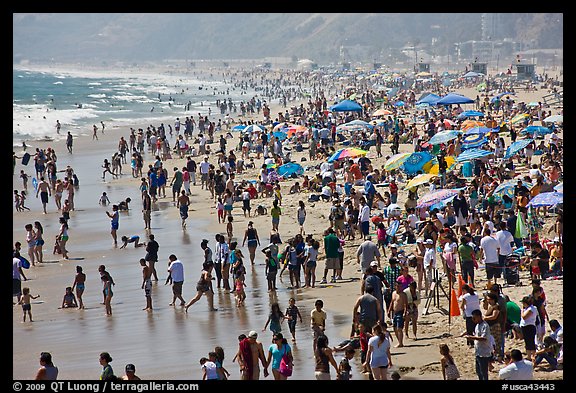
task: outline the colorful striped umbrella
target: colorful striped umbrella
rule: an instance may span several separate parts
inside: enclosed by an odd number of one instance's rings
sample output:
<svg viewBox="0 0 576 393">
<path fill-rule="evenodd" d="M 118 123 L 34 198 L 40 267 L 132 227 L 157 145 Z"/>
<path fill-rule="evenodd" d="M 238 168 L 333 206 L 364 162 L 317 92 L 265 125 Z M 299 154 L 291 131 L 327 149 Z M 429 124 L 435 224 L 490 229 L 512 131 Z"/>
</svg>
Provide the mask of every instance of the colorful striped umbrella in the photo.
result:
<svg viewBox="0 0 576 393">
<path fill-rule="evenodd" d="M 403 189 L 407 189 L 430 182 L 430 180 L 438 176 L 431 174 L 426 173 L 424 174 L 419 174 L 409 181 L 407 183 Z"/>
<path fill-rule="evenodd" d="M 461 132 L 462 131 L 452 130 L 446 130 L 448 131 L 443 131 L 436 134 L 432 136 L 428 142 L 432 145 L 435 145 L 445 143 L 453 139 L 456 139 Z"/>
<path fill-rule="evenodd" d="M 405 173 L 410 174 L 414 174 L 421 170 L 425 164 L 433 159 L 435 157 L 427 151 L 417 152 L 413 153 L 403 162 L 402 167 Z"/>
<path fill-rule="evenodd" d="M 441 201 L 454 196 L 459 193 L 459 189 L 438 189 L 421 197 L 418 202 L 417 208 L 428 207 L 433 205 Z"/>
<path fill-rule="evenodd" d="M 473 134 L 471 135 L 465 136 L 462 141 L 462 149 L 466 149 L 477 148 L 483 145 L 484 144 L 488 143 L 488 139 L 482 134 Z"/>
<path fill-rule="evenodd" d="M 462 162 L 469 161 L 471 160 L 489 156 L 494 154 L 494 152 L 476 148 L 475 148 L 464 151 L 457 158 L 457 162 L 461 163 Z"/>
<path fill-rule="evenodd" d="M 339 150 L 332 155 L 328 160 L 328 162 L 331 162 L 347 158 L 354 158 L 362 156 L 365 156 L 368 152 L 364 150 L 351 147 L 353 148 L 344 148 Z"/>
<path fill-rule="evenodd" d="M 478 127 L 485 126 L 485 123 L 481 121 L 471 120 L 464 120 L 466 121 L 462 122 L 460 129 L 463 131 L 465 131 L 473 127 Z"/>
<path fill-rule="evenodd" d="M 265 127 L 260 125 L 254 124 L 251 125 L 247 126 L 241 131 L 244 133 L 265 132 Z"/>
<path fill-rule="evenodd" d="M 532 206 L 536 208 L 539 207 L 550 206 L 554 206 L 558 204 L 563 203 L 563 193 L 555 192 L 549 192 L 541 193 L 537 195 L 529 202 L 528 206 Z"/>
<path fill-rule="evenodd" d="M 504 156 L 505 160 L 513 156 L 524 148 L 534 140 L 532 139 L 523 139 L 517 141 L 513 143 L 508 147 Z"/>
<path fill-rule="evenodd" d="M 387 160 L 384 166 L 384 170 L 390 171 L 396 169 L 397 169 L 402 166 L 403 162 L 412 154 L 410 153 L 402 153 L 394 155 Z"/>
<path fill-rule="evenodd" d="M 286 128 L 282 130 L 282 131 L 286 132 L 288 137 L 292 137 L 294 134 L 299 133 L 303 133 L 307 131 L 308 130 L 307 127 L 300 125 L 293 125 Z"/>
<path fill-rule="evenodd" d="M 492 131 L 492 129 L 487 127 L 481 126 L 476 126 L 467 129 L 464 135 L 483 135 L 488 133 Z"/>
</svg>

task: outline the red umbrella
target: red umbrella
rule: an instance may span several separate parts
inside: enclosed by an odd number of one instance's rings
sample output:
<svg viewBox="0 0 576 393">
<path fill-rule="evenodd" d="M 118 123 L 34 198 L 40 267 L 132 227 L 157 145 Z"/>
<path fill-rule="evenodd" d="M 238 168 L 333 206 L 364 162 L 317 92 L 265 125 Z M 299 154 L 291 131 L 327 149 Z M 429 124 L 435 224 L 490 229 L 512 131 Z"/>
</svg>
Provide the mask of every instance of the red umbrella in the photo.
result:
<svg viewBox="0 0 576 393">
<path fill-rule="evenodd" d="M 448 119 L 444 119 L 442 122 L 444 126 L 445 129 L 451 129 L 456 123 Z M 441 121 L 439 120 L 435 123 L 437 127 L 438 126 L 441 124 Z"/>
</svg>

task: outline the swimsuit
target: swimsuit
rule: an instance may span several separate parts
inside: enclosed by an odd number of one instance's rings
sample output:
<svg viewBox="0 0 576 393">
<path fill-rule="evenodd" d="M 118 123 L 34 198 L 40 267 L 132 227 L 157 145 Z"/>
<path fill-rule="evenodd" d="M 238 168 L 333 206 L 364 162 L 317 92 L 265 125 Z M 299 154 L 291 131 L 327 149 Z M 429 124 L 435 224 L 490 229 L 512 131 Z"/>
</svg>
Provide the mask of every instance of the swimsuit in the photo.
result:
<svg viewBox="0 0 576 393">
<path fill-rule="evenodd" d="M 85 283 L 77 283 L 76 285 L 76 289 L 79 291 L 83 291 L 85 288 Z"/>
</svg>

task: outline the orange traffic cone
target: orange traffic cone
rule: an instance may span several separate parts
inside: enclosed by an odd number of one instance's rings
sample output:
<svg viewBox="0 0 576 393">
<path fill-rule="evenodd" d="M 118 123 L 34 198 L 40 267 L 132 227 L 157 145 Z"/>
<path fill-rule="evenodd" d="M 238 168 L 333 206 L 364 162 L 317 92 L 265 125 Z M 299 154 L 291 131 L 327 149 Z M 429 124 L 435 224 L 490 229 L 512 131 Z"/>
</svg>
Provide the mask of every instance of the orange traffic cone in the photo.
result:
<svg viewBox="0 0 576 393">
<path fill-rule="evenodd" d="M 450 316 L 452 317 L 461 315 L 460 314 L 460 310 L 457 299 L 456 292 L 453 288 L 451 292 L 450 311 Z"/>
<path fill-rule="evenodd" d="M 463 279 L 461 274 L 459 274 L 458 277 L 458 296 L 459 298 L 462 294 L 462 287 L 465 283 L 465 281 Z"/>
</svg>

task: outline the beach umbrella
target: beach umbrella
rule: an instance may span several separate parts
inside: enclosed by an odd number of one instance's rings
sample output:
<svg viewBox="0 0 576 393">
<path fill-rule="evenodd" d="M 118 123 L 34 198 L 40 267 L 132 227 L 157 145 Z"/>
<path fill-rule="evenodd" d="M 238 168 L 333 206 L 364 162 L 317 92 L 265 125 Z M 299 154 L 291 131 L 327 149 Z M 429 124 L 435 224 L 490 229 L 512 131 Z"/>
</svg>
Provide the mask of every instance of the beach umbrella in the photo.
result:
<svg viewBox="0 0 576 393">
<path fill-rule="evenodd" d="M 530 116 L 524 112 L 513 117 L 510 121 L 510 123 L 515 124 L 522 122 L 527 118 Z"/>
<path fill-rule="evenodd" d="M 512 199 L 514 199 L 514 188 L 517 184 L 518 180 L 510 180 L 500 184 L 494 191 L 493 194 L 494 197 L 501 200 L 505 194 Z M 533 186 L 529 183 L 523 181 L 523 185 L 529 189 Z"/>
<path fill-rule="evenodd" d="M 246 127 L 246 125 L 240 124 L 237 125 L 232 128 L 232 131 L 243 131 Z"/>
<path fill-rule="evenodd" d="M 486 76 L 483 73 L 473 72 L 474 71 L 470 71 L 463 75 L 464 78 L 466 78 L 481 77 Z"/>
<path fill-rule="evenodd" d="M 534 136 L 539 135 L 544 135 L 549 134 L 553 132 L 553 130 L 547 127 L 539 126 L 533 126 L 533 125 L 525 128 L 519 133 L 524 134 L 529 134 Z"/>
<path fill-rule="evenodd" d="M 484 150 L 482 149 L 475 148 L 464 151 L 456 159 L 458 163 L 464 162 L 489 156 L 495 154 L 491 151 Z"/>
<path fill-rule="evenodd" d="M 539 106 L 539 103 L 535 102 L 531 102 L 527 104 L 526 105 L 530 107 L 535 107 Z"/>
<path fill-rule="evenodd" d="M 399 107 L 404 106 L 405 104 L 405 102 L 400 100 L 400 101 L 395 102 L 393 105 Z"/>
<path fill-rule="evenodd" d="M 453 197 L 459 193 L 459 189 L 438 189 L 421 197 L 417 206 L 415 207 L 420 208 L 425 207 L 429 207 L 435 204 L 448 198 Z"/>
<path fill-rule="evenodd" d="M 477 148 L 483 145 L 484 144 L 488 143 L 488 139 L 482 134 L 471 134 L 473 135 L 468 135 L 463 138 L 462 143 L 462 149 L 466 149 Z"/>
<path fill-rule="evenodd" d="M 439 132 L 432 136 L 428 142 L 432 145 L 435 145 L 445 143 L 453 139 L 456 139 L 461 132 L 462 131 L 452 130 L 449 130 L 445 131 Z"/>
<path fill-rule="evenodd" d="M 287 133 L 282 131 L 277 131 L 273 132 L 273 134 L 274 137 L 278 137 L 281 141 L 286 139 L 287 137 Z"/>
<path fill-rule="evenodd" d="M 423 166 L 435 157 L 427 151 L 417 152 L 410 154 L 410 156 L 405 159 L 402 165 L 402 168 L 406 174 L 414 174 L 418 172 L 416 171 L 422 170 Z"/>
<path fill-rule="evenodd" d="M 477 111 L 470 110 L 468 111 L 464 111 L 457 116 L 458 119 L 461 119 L 469 117 L 483 117 L 485 116 L 484 113 Z"/>
<path fill-rule="evenodd" d="M 343 159 L 350 158 L 356 158 L 361 156 L 365 156 L 367 153 L 367 151 L 360 149 L 352 147 L 353 148 L 344 148 L 339 150 L 332 155 L 328 160 L 328 162 L 331 162 Z"/>
<path fill-rule="evenodd" d="M 544 119 L 543 122 L 552 123 L 563 123 L 563 115 L 553 115 Z"/>
<path fill-rule="evenodd" d="M 393 113 L 392 111 L 385 109 L 379 109 L 372 113 L 372 116 L 381 116 L 392 115 Z"/>
<path fill-rule="evenodd" d="M 481 126 L 475 126 L 477 127 L 472 127 L 467 129 L 464 135 L 468 136 L 469 135 L 483 135 L 493 131 L 492 130 L 492 129 L 487 127 Z"/>
<path fill-rule="evenodd" d="M 560 193 L 563 193 L 563 183 L 564 182 L 560 183 L 554 187 L 554 190 Z"/>
<path fill-rule="evenodd" d="M 345 124 L 345 125 L 349 125 L 360 126 L 372 129 L 374 127 L 369 123 L 365 121 L 357 119 L 346 123 Z"/>
<path fill-rule="evenodd" d="M 407 189 L 430 182 L 430 180 L 438 176 L 431 174 L 425 173 L 423 174 L 419 174 L 409 181 L 407 183 L 403 189 Z"/>
<path fill-rule="evenodd" d="M 410 153 L 402 153 L 391 156 L 388 160 L 387 160 L 384 166 L 384 170 L 390 171 L 398 168 L 402 166 L 403 162 L 412 154 Z"/>
<path fill-rule="evenodd" d="M 449 93 L 436 102 L 437 105 L 442 105 L 461 104 L 474 103 L 474 100 L 472 99 L 459 94 L 453 93 Z"/>
<path fill-rule="evenodd" d="M 244 133 L 265 132 L 265 128 L 263 126 L 255 124 L 253 124 L 245 127 L 242 131 Z"/>
<path fill-rule="evenodd" d="M 513 156 L 524 148 L 534 140 L 532 139 L 523 139 L 517 141 L 513 143 L 508 147 L 504 156 L 504 159 L 507 159 Z"/>
<path fill-rule="evenodd" d="M 291 123 L 283 122 L 278 124 L 273 127 L 273 131 L 277 131 L 281 130 L 285 128 L 287 128 L 294 125 L 295 124 Z"/>
<path fill-rule="evenodd" d="M 439 159 L 435 158 L 433 160 L 425 164 L 422 169 L 425 173 L 438 175 L 439 171 L 439 165 L 438 160 Z M 453 156 L 445 156 L 445 161 L 447 166 L 447 170 L 449 170 L 453 169 L 453 168 L 456 163 L 456 158 Z"/>
<path fill-rule="evenodd" d="M 548 192 L 540 193 L 530 200 L 528 206 L 531 206 L 535 208 L 539 207 L 552 206 L 563 203 L 563 193 L 555 192 Z"/>
<path fill-rule="evenodd" d="M 495 96 L 491 98 L 490 102 L 492 102 L 492 103 L 498 100 L 503 96 L 508 95 L 515 95 L 515 93 L 511 92 L 502 92 L 504 93 L 500 93 Z"/>
<path fill-rule="evenodd" d="M 465 131 L 471 128 L 476 127 L 480 127 L 485 126 L 485 123 L 480 121 L 472 120 L 466 120 L 461 124 L 460 129 L 463 131 Z"/>
<path fill-rule="evenodd" d="M 297 176 L 303 175 L 304 171 L 304 169 L 300 164 L 293 162 L 289 162 L 277 168 L 277 173 L 281 176 L 285 177 L 289 177 L 293 174 L 299 175 Z"/>
<path fill-rule="evenodd" d="M 386 120 L 382 119 L 378 119 L 370 121 L 370 124 L 374 126 L 383 126 L 386 122 Z"/>
<path fill-rule="evenodd" d="M 292 137 L 294 134 L 299 133 L 303 133 L 307 131 L 308 130 L 307 127 L 300 125 L 293 125 L 286 128 L 282 129 L 283 132 L 286 132 L 288 137 Z"/>
<path fill-rule="evenodd" d="M 361 112 L 362 110 L 362 106 L 356 102 L 355 101 L 347 100 L 343 100 L 337 104 L 330 107 L 330 111 L 335 112 L 348 112 L 346 111 Z"/>
</svg>

